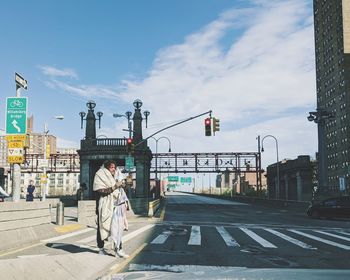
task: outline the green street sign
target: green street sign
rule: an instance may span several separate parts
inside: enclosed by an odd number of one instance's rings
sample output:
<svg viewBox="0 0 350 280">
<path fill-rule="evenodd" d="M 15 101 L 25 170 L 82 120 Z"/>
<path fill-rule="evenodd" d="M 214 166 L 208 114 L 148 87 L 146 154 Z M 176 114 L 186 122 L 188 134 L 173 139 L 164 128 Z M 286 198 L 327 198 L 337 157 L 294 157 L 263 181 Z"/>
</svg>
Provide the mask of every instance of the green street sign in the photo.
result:
<svg viewBox="0 0 350 280">
<path fill-rule="evenodd" d="M 126 156 L 125 159 L 125 168 L 127 171 L 131 171 L 134 167 L 134 158 L 131 156 Z"/>
<path fill-rule="evenodd" d="M 27 98 L 25 97 L 7 97 L 6 102 L 6 134 L 26 134 L 27 130 Z"/>
<path fill-rule="evenodd" d="M 178 182 L 179 181 L 179 177 L 177 176 L 168 176 L 168 181 L 171 182 Z"/>
<path fill-rule="evenodd" d="M 181 176 L 180 181 L 182 184 L 187 183 L 191 183 L 192 181 L 192 177 L 182 177 Z"/>
</svg>

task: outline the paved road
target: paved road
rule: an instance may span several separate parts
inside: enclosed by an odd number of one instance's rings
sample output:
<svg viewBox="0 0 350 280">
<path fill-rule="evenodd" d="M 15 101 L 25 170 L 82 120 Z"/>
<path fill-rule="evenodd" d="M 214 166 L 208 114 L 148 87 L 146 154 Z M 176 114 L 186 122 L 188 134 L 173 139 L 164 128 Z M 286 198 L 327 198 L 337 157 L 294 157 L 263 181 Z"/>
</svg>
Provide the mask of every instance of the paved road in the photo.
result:
<svg viewBox="0 0 350 280">
<path fill-rule="evenodd" d="M 231 268 L 244 267 L 244 268 L 293 269 L 350 269 L 350 222 L 337 220 L 312 220 L 305 215 L 304 209 L 297 211 L 283 210 L 186 194 L 173 192 L 168 195 L 164 222 L 157 225 L 149 238 L 148 244 L 137 257 L 133 259 L 125 271 L 154 270 L 174 271 L 190 267 L 213 267 L 223 266 Z M 346 279 L 350 274 L 350 270 L 342 271 L 347 274 Z"/>
</svg>

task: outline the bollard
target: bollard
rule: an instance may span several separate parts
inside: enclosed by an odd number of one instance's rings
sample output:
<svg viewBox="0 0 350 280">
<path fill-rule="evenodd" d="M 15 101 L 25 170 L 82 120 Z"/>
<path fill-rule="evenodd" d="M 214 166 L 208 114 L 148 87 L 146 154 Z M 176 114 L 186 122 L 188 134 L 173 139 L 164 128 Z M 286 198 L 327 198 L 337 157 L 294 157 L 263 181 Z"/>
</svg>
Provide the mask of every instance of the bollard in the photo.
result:
<svg viewBox="0 0 350 280">
<path fill-rule="evenodd" d="M 63 225 L 64 223 L 64 205 L 61 201 L 57 204 L 56 215 L 56 224 L 59 225 Z"/>
</svg>

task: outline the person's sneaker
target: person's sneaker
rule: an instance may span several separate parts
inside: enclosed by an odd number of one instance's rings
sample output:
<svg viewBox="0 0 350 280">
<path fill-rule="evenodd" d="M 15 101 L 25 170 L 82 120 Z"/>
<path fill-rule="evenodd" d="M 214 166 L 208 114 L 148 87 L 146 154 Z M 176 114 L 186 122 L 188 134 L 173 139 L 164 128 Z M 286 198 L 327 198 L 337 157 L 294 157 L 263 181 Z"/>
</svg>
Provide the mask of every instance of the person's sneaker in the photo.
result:
<svg viewBox="0 0 350 280">
<path fill-rule="evenodd" d="M 116 256 L 118 256 L 122 258 L 127 258 L 130 256 L 128 255 L 122 250 L 118 250 L 117 252 L 116 250 Z"/>
<path fill-rule="evenodd" d="M 103 249 L 99 249 L 99 253 L 97 254 L 102 255 L 107 255 L 106 251 L 102 248 Z"/>
</svg>

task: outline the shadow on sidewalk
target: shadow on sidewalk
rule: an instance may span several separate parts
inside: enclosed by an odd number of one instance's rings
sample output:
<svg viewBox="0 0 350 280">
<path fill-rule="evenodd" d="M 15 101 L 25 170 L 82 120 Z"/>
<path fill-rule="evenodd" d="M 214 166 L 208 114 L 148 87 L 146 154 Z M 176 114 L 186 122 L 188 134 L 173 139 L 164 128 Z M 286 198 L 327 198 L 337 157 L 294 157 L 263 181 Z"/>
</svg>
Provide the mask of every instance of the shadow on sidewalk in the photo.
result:
<svg viewBox="0 0 350 280">
<path fill-rule="evenodd" d="M 64 243 L 47 243 L 46 245 L 47 247 L 65 251 L 71 253 L 77 253 L 88 252 L 97 254 L 97 251 L 92 249 L 81 246 L 77 246 L 72 244 Z"/>
</svg>

